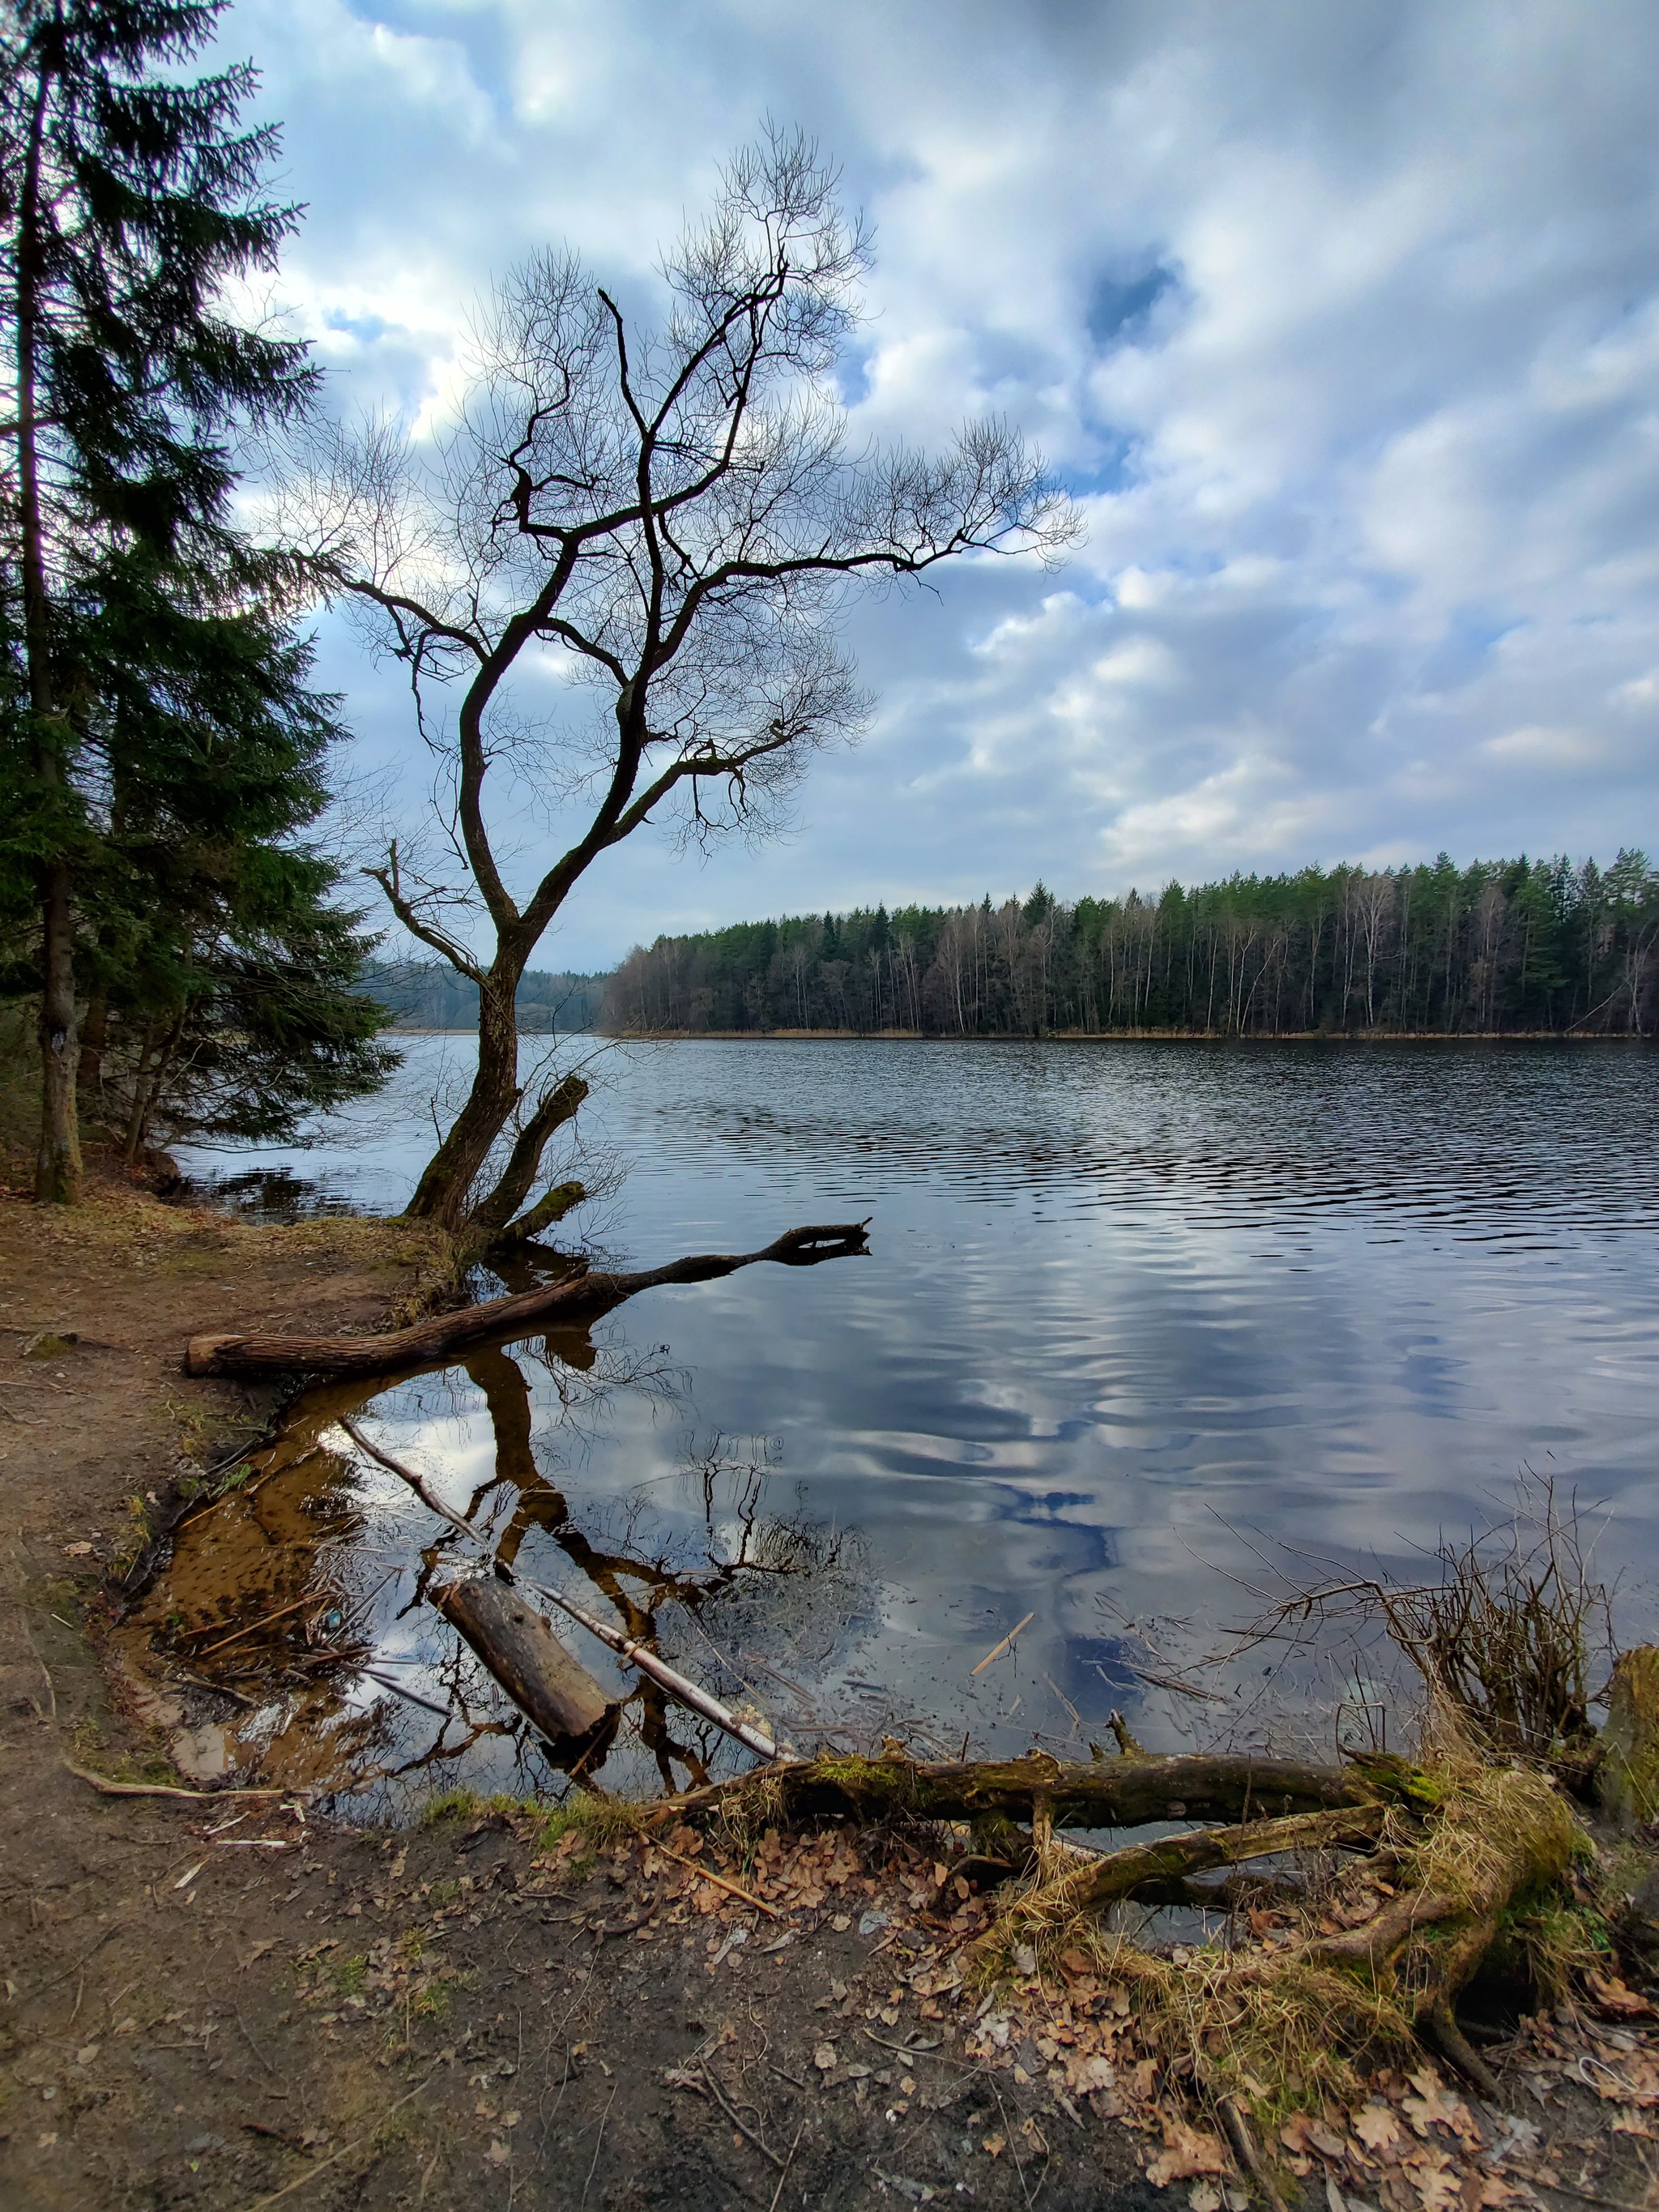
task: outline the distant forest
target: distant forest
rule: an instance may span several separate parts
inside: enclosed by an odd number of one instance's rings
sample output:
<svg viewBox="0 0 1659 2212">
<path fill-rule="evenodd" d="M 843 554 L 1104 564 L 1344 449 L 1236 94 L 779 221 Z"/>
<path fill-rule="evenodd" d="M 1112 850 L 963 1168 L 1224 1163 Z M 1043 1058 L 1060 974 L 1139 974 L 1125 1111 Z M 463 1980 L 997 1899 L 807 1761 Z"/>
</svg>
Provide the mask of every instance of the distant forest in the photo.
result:
<svg viewBox="0 0 1659 2212">
<path fill-rule="evenodd" d="M 1241 876 L 1188 890 L 1173 882 L 1157 896 L 1061 902 L 1040 884 L 1027 899 L 951 908 L 911 907 L 751 923 L 636 948 L 605 983 L 599 1025 L 613 1033 L 836 1031 L 987 1036 L 1158 1031 L 1225 1036 L 1326 1033 L 1490 1035 L 1535 1032 L 1653 1036 L 1659 1026 L 1659 874 L 1640 851 L 1621 851 L 1610 866 L 1522 858 L 1458 867 L 1443 854 L 1433 863 L 1374 872 L 1347 865 L 1273 877 Z"/>
<path fill-rule="evenodd" d="M 362 994 L 388 1010 L 392 1030 L 476 1030 L 478 1021 L 477 988 L 444 963 L 372 963 L 364 967 L 359 987 Z M 518 1021 L 522 1034 L 544 1034 L 590 1030 L 596 1024 L 605 976 L 530 970 L 523 975 L 517 996 Z"/>
</svg>

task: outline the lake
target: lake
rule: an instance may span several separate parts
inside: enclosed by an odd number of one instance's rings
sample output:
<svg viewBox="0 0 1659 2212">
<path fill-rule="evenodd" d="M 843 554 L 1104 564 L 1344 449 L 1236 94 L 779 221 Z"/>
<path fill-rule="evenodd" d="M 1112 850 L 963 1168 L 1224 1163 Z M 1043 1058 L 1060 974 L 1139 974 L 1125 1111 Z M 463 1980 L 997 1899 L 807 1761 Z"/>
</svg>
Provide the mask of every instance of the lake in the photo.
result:
<svg viewBox="0 0 1659 2212">
<path fill-rule="evenodd" d="M 519 1566 L 593 1603 L 654 1609 L 665 1653 L 802 1741 L 902 1736 L 926 1748 L 1084 1750 L 1118 1706 L 1148 1742 L 1173 1749 L 1255 1723 L 1283 1654 L 1253 1652 L 1213 1677 L 1231 1706 L 1168 1688 L 1165 1679 L 1259 1609 L 1261 1593 L 1353 1561 L 1416 1574 L 1437 1540 L 1503 1514 L 1525 1468 L 1601 1507 L 1601 1565 L 1620 1574 L 1621 1626 L 1649 1624 L 1659 1560 L 1659 1053 L 1638 1046 L 707 1041 L 607 1048 L 582 1127 L 616 1181 L 585 1230 L 605 1256 L 641 1266 L 689 1251 L 752 1249 L 793 1224 L 871 1216 L 869 1256 L 647 1293 L 579 1339 L 526 1347 L 502 1368 L 416 1377 L 367 1403 L 362 1425 L 515 1547 Z M 200 1525 L 145 1613 L 152 1630 L 184 1588 L 229 1589 L 254 1547 L 304 1528 L 346 1659 L 240 1690 L 248 1703 L 233 1749 L 296 1780 L 350 1770 L 393 1809 L 428 1787 L 545 1784 L 550 1771 L 469 1655 L 419 1598 L 440 1526 L 395 1480 L 350 1452 L 324 1406 L 304 1438 L 326 1446 Z M 431 1140 L 430 1098 L 465 1078 L 470 1039 L 414 1038 L 394 1095 L 362 1109 L 328 1144 L 191 1159 L 241 1203 L 280 1204 L 284 1175 L 307 1203 L 395 1209 Z M 674 1716 L 632 1711 L 603 1760 L 607 1786 L 645 1788 L 725 1753 Z M 1327 1654 L 1282 1694 L 1324 1742 L 1367 1682 Z M 598 1645 L 574 1632 L 579 1656 L 607 1686 L 620 1680 Z M 988 1668 L 970 1670 L 1029 1613 L 1030 1624 Z"/>
</svg>

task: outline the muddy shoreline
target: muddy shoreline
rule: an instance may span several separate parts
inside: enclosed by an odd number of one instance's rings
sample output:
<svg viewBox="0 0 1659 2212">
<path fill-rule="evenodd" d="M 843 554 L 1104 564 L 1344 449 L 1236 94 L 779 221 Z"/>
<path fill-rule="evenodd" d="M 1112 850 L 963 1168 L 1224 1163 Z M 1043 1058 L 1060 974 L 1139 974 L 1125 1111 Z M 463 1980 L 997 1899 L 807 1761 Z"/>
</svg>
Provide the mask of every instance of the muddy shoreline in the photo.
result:
<svg viewBox="0 0 1659 2212">
<path fill-rule="evenodd" d="M 282 1393 L 181 1376 L 183 1340 L 199 1327 L 367 1332 L 417 1307 L 445 1255 L 404 1225 L 342 1218 L 266 1228 L 113 1188 L 74 1215 L 0 1200 L 0 1444 L 8 1498 L 0 1820 L 4 2006 L 0 2014 L 0 2179 L 7 2203 L 45 2207 L 477 2204 L 634 2208 L 969 2201 L 992 2206 L 1243 2208 L 1237 2178 L 1179 2136 L 1178 2093 L 1136 2049 L 1127 1998 L 1083 1961 L 986 1998 L 963 1979 L 961 1955 L 994 1907 L 933 1855 L 949 1843 L 902 1832 L 650 1840 L 550 1822 L 536 1808 L 460 1800 L 416 1829 L 359 1828 L 308 1814 L 302 1797 L 105 1796 L 70 1770 L 185 1790 L 192 1714 L 136 1688 L 115 1648 L 120 1594 L 157 1529 L 200 1500 L 206 1471 L 264 1431 Z M 1391 2165 L 1356 2146 L 1282 2145 L 1309 2203 L 1442 2211 L 1512 2203 L 1644 2204 L 1655 2182 L 1659 2030 L 1636 2018 L 1539 2024 L 1510 2046 L 1516 2104 L 1539 2130 L 1509 2148 L 1452 2094 L 1418 2128 L 1405 2080 L 1376 2093 L 1406 2148 Z"/>
</svg>

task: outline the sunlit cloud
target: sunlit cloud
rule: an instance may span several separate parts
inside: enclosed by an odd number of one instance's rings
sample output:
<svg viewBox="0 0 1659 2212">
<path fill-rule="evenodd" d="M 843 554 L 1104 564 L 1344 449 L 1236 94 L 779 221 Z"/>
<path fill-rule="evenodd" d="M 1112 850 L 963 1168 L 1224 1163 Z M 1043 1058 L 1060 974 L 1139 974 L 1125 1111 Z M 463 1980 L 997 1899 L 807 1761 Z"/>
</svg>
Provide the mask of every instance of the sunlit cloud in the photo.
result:
<svg viewBox="0 0 1659 2212">
<path fill-rule="evenodd" d="M 995 409 L 1038 439 L 1083 501 L 1090 536 L 1063 577 L 996 561 L 862 611 L 852 632 L 879 704 L 865 747 L 815 768 L 793 842 L 699 864 L 648 843 L 608 859 L 571 911 L 556 958 L 598 963 L 662 928 L 879 897 L 958 898 L 1048 880 L 1066 893 L 1352 855 L 1598 850 L 1659 836 L 1659 170 L 1650 144 L 1659 55 L 1646 9 L 1608 0 L 1592 40 L 1567 0 L 1520 0 L 1499 16 L 1466 0 L 1297 1 L 1267 14 L 1176 0 L 1091 8 L 979 0 L 761 10 L 742 0 L 617 0 L 602 11 L 567 0 L 240 0 L 223 39 L 264 70 L 264 106 L 286 126 L 284 190 L 310 207 L 279 285 L 291 321 L 313 340 L 341 411 L 390 407 L 428 432 L 453 408 L 467 313 L 490 277 L 548 239 L 568 239 L 639 312 L 658 298 L 658 253 L 708 194 L 722 158 L 768 114 L 818 133 L 877 234 L 869 317 L 841 376 L 856 437 L 939 440 L 964 412 Z M 398 769 L 411 809 L 426 769 L 399 684 L 326 627 L 325 675 L 345 690 L 365 759 Z M 520 856 L 532 870 L 562 826 L 556 806 Z"/>
</svg>

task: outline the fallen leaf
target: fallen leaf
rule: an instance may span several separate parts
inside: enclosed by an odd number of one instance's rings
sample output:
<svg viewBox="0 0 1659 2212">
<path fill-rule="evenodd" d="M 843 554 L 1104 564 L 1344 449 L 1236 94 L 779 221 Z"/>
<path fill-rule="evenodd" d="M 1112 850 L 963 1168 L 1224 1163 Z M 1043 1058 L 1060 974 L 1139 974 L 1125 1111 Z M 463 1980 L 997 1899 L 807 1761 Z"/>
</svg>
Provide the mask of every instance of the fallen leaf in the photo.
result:
<svg viewBox="0 0 1659 2212">
<path fill-rule="evenodd" d="M 1589 1989 L 1601 2011 L 1613 2017 L 1652 2017 L 1655 2008 L 1649 2000 L 1632 1990 L 1616 1976 L 1603 1976 L 1592 1969 L 1587 1973 L 1586 1979 Z"/>
<path fill-rule="evenodd" d="M 1073 2090 L 1086 2093 L 1111 2088 L 1115 2084 L 1116 2070 L 1111 2062 L 1100 2053 L 1080 2058 L 1072 2057 L 1067 2065 L 1068 2084 Z"/>
<path fill-rule="evenodd" d="M 1156 2187 L 1167 2188 L 1173 2180 L 1222 2174 L 1227 2170 L 1227 2156 L 1218 2138 L 1175 2119 L 1165 2123 L 1164 2150 L 1147 2167 L 1147 2178 Z"/>
<path fill-rule="evenodd" d="M 832 2070 L 836 2063 L 836 2055 L 834 2046 L 827 2042 L 817 2046 L 813 2054 L 813 2064 L 820 2070 L 825 2072 Z"/>
<path fill-rule="evenodd" d="M 185 1889 L 202 1872 L 207 1863 L 204 1861 L 199 1863 L 172 1885 L 175 1891 Z"/>
<path fill-rule="evenodd" d="M 1461 2206 L 1462 2192 L 1461 2179 L 1444 2154 L 1436 2149 L 1427 2153 L 1417 2152 L 1401 2169 L 1420 2199 L 1425 2212 L 1452 2212 L 1452 2208 Z"/>
<path fill-rule="evenodd" d="M 1352 2123 L 1354 2134 L 1368 2150 L 1377 2153 L 1386 2153 L 1399 2147 L 1404 2139 L 1394 2112 L 1384 2106 L 1373 2102 L 1366 2106 L 1353 2116 Z"/>
<path fill-rule="evenodd" d="M 1188 2193 L 1188 2202 L 1191 2212 L 1220 2212 L 1222 2202 L 1221 2193 L 1213 2183 L 1206 2180 L 1194 2183 Z"/>
<path fill-rule="evenodd" d="M 94 1548 L 90 1541 L 78 1541 L 66 1545 L 63 1548 L 65 1555 L 75 1558 L 89 1556 Z"/>
<path fill-rule="evenodd" d="M 1006 2137 L 1000 2134 L 995 2134 L 985 2138 L 982 2144 L 983 2150 L 994 2160 L 1006 2148 Z"/>
<path fill-rule="evenodd" d="M 1473 2120 L 1462 2101 L 1447 2090 L 1433 2069 L 1426 2067 L 1414 2072 L 1407 2078 L 1419 2094 L 1403 2099 L 1401 2109 L 1416 2134 L 1425 2136 L 1430 2124 L 1439 2124 L 1461 2133 L 1469 2131 Z"/>
<path fill-rule="evenodd" d="M 488 2162 L 495 2166 L 504 2165 L 509 2162 L 512 2155 L 509 2148 L 498 2139 L 491 2139 L 483 2154 Z"/>
</svg>

